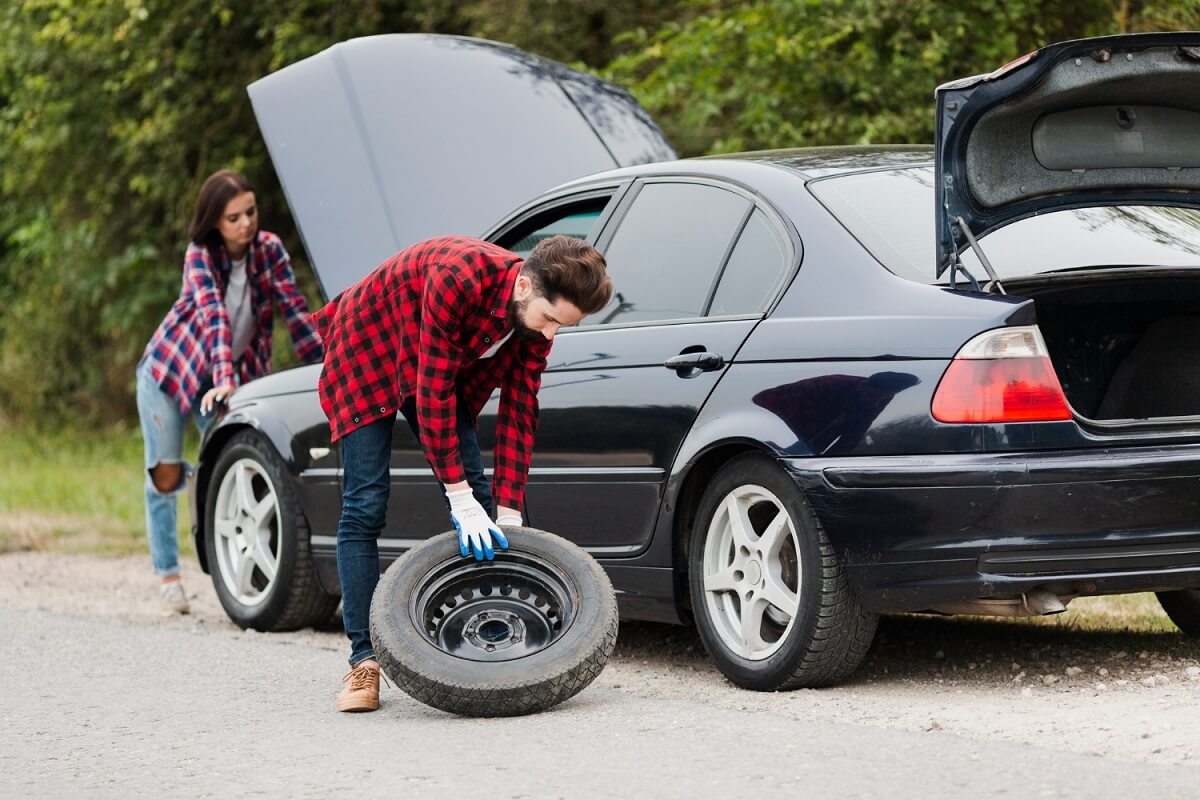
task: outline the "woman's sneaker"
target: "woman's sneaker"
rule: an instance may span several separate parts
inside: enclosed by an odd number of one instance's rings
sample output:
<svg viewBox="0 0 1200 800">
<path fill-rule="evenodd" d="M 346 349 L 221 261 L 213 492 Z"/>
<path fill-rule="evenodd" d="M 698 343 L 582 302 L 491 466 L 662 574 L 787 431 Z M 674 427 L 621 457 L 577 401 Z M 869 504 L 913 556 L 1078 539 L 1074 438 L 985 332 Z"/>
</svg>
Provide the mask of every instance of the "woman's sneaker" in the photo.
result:
<svg viewBox="0 0 1200 800">
<path fill-rule="evenodd" d="M 171 616 L 177 614 L 188 614 L 190 609 L 186 594 L 181 581 L 163 582 L 160 587 L 160 609 L 163 616 Z"/>
</svg>

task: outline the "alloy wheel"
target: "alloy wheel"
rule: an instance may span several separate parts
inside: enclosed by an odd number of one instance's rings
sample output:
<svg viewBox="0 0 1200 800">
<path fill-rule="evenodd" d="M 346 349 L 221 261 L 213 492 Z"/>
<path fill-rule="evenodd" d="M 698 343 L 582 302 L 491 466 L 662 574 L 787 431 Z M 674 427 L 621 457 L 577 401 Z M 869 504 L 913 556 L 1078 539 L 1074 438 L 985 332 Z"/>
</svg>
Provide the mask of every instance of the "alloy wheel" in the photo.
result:
<svg viewBox="0 0 1200 800">
<path fill-rule="evenodd" d="M 237 602 L 247 606 L 254 606 L 264 601 L 269 594 L 278 573 L 281 547 L 279 495 L 262 465 L 250 458 L 244 458 L 235 462 L 222 476 L 215 507 L 214 529 L 216 537 L 217 568 L 226 588 Z"/>
<path fill-rule="evenodd" d="M 799 610 L 800 584 L 800 550 L 796 531 L 790 516 L 777 496 L 760 485 L 743 485 L 728 493 L 719 503 L 708 528 L 703 560 L 703 588 L 708 614 L 722 642 L 731 653 L 751 661 L 763 660 L 775 653 L 786 640 Z"/>
</svg>

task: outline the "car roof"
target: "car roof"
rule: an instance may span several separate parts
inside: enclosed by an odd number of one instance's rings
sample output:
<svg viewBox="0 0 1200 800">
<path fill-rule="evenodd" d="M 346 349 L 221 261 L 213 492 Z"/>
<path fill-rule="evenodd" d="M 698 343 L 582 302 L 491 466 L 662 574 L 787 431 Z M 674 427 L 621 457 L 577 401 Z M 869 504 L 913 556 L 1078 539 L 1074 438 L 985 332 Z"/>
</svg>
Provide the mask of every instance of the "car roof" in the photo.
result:
<svg viewBox="0 0 1200 800">
<path fill-rule="evenodd" d="M 788 170 L 807 180 L 866 171 L 933 165 L 934 150 L 931 145 L 859 145 L 778 149 L 716 155 L 646 164 L 612 170 L 587 176 L 571 181 L 556 188 L 560 190 L 600 182 L 663 175 L 692 175 L 738 179 L 746 175 L 748 164 L 761 165 Z"/>
</svg>

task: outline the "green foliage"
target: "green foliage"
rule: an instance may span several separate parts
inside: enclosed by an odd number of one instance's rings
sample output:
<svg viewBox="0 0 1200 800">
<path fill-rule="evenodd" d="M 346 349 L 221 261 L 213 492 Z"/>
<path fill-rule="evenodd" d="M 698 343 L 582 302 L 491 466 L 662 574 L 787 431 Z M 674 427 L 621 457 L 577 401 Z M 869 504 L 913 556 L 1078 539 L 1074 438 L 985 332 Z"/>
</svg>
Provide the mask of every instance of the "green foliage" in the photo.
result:
<svg viewBox="0 0 1200 800">
<path fill-rule="evenodd" d="M 685 0 L 670 0 L 666 2 L 649 2 L 638 0 L 508 0 L 499 3 L 494 0 L 476 0 L 461 5 L 458 22 L 479 37 L 517 44 L 524 49 L 554 60 L 596 68 L 606 66 L 618 53 L 617 37 L 624 32 L 638 28 L 655 29 L 670 21 L 678 21 L 693 13 L 691 5 Z"/>
<path fill-rule="evenodd" d="M 736 4 L 692 0 L 693 19 L 683 24 L 670 23 L 653 32 L 641 28 L 623 35 L 622 42 L 632 50 L 613 63 L 605 74 L 630 88 L 657 119 L 680 152 L 690 155 L 751 149 L 856 143 L 908 143 L 933 141 L 933 88 L 944 81 L 991 70 L 1026 52 L 1055 41 L 1125 31 L 1195 27 L 1200 2 L 1141 3 L 1100 0 L 977 0 L 971 3 L 947 3 L 936 0 L 772 0 Z"/>
<path fill-rule="evenodd" d="M 257 187 L 265 226 L 281 233 L 292 252 L 303 253 L 252 115 L 245 86 L 255 79 L 342 39 L 408 25 L 409 9 L 401 2 L 333 2 L 326 0 L 247 6 L 219 0 L 25 0 L 0 11 L 0 135 L 8 146 L 0 150 L 0 237 L 6 244 L 0 258 L 0 408 L 14 417 L 128 417 L 132 409 L 133 364 L 178 291 L 187 224 L 201 181 L 222 166 L 243 170 Z M 315 284 L 301 257 L 297 269 L 310 300 L 316 300 Z"/>
<path fill-rule="evenodd" d="M 945 3 L 928 0 L 668 0 L 460 0 L 300 0 L 270 4 L 209 0 L 13 0 L 0 9 L 0 227 L 0 415 L 31 421 L 133 419 L 133 368 L 142 348 L 178 292 L 186 227 L 201 181 L 223 166 L 244 171 L 258 190 L 264 226 L 283 235 L 309 302 L 319 301 L 314 281 L 250 108 L 246 84 L 348 37 L 399 31 L 432 31 L 500 39 L 555 59 L 599 70 L 635 91 L 683 154 L 816 144 L 929 141 L 932 136 L 932 89 L 939 81 L 987 70 L 1052 40 L 1122 31 L 1197 28 L 1200 0 L 1008 0 Z M 276 330 L 276 366 L 294 363 L 284 328 Z"/>
</svg>

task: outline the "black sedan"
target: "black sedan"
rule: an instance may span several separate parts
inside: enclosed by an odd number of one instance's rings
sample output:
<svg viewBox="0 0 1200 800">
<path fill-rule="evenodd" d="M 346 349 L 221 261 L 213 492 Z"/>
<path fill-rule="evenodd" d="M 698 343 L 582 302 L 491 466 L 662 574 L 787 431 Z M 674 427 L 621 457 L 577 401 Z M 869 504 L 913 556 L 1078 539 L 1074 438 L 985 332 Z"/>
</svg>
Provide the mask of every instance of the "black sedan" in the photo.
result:
<svg viewBox="0 0 1200 800">
<path fill-rule="evenodd" d="M 475 233 L 520 253 L 556 232 L 586 238 L 605 253 L 617 292 L 612 305 L 557 337 L 540 393 L 541 417 L 527 493 L 527 523 L 568 537 L 607 568 L 626 618 L 695 623 L 718 666 L 736 684 L 757 690 L 826 685 L 850 676 L 870 646 L 878 613 L 909 611 L 1013 615 L 1056 613 L 1078 596 L 1155 590 L 1181 629 L 1200 635 L 1200 53 L 1194 36 L 1154 34 L 1055 44 L 994 72 L 938 88 L 938 145 L 794 150 L 679 161 L 644 111 L 617 88 L 501 45 L 440 37 L 386 36 L 345 43 L 251 86 L 256 112 L 328 297 L 413 240 L 448 231 Z M 228 613 L 239 625 L 274 631 L 318 622 L 335 609 L 340 464 L 315 393 L 318 366 L 273 375 L 240 388 L 204 439 L 195 495 L 197 549 Z M 388 526 L 380 545 L 387 561 L 448 526 L 441 493 L 405 422 L 395 428 Z M 494 398 L 478 421 L 485 457 L 493 442 Z M 488 225 L 519 202 L 518 191 L 537 198 Z"/>
</svg>

